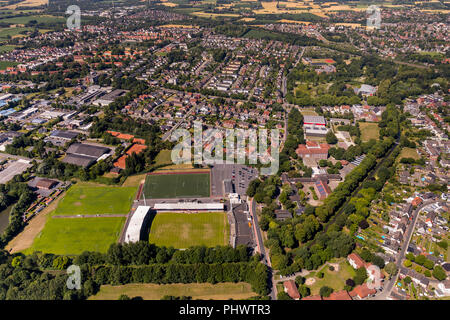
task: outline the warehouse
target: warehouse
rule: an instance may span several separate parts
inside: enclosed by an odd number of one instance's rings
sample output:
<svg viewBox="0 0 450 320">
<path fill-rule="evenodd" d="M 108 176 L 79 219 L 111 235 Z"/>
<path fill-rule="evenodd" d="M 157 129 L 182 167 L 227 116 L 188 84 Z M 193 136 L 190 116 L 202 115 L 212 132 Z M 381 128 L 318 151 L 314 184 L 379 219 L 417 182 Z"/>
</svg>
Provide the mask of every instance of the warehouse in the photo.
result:
<svg viewBox="0 0 450 320">
<path fill-rule="evenodd" d="M 128 225 L 125 233 L 125 237 L 124 241 L 127 242 L 137 242 L 141 240 L 141 234 L 144 224 L 145 226 L 145 221 L 150 208 L 149 206 L 139 206 L 134 213 L 131 218 Z"/>
<path fill-rule="evenodd" d="M 97 160 L 110 152 L 110 148 L 93 145 L 77 143 L 70 146 L 66 151 L 67 155 L 62 161 L 62 162 L 84 167 L 86 168 L 96 162 Z"/>
</svg>

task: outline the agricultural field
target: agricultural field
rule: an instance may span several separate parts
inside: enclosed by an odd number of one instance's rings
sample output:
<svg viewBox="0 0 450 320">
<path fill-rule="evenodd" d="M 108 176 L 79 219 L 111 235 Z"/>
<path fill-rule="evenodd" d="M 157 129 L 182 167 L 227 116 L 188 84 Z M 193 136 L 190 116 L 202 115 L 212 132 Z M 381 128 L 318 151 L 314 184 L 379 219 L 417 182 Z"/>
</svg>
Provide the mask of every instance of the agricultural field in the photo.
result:
<svg viewBox="0 0 450 320">
<path fill-rule="evenodd" d="M 31 28 L 25 27 L 17 27 L 15 28 L 0 28 L 0 40 L 6 40 L 8 37 L 9 36 L 12 38 L 20 37 L 24 37 L 27 32 L 32 30 Z"/>
<path fill-rule="evenodd" d="M 35 251 L 41 251 L 46 253 L 50 253 L 66 255 L 75 255 L 87 251 L 106 252 L 111 244 L 117 241 L 126 218 L 124 217 L 112 218 L 108 217 L 78 218 L 56 218 L 49 216 L 43 230 L 35 237 L 32 247 L 24 251 L 27 253 L 31 253 Z"/>
<path fill-rule="evenodd" d="M 147 176 L 144 191 L 146 199 L 165 198 L 190 197 L 210 197 L 210 176 L 209 172 L 201 173 L 183 173 L 171 172 L 173 173 L 152 174 Z"/>
<path fill-rule="evenodd" d="M 379 128 L 377 123 L 361 122 L 360 121 L 359 126 L 361 133 L 361 139 L 363 142 L 367 142 L 371 139 L 379 139 Z"/>
<path fill-rule="evenodd" d="M 6 53 L 11 51 L 15 49 L 17 47 L 13 45 L 1 45 L 0 48 L 0 54 Z"/>
<path fill-rule="evenodd" d="M 141 297 L 145 300 L 159 300 L 166 295 L 177 296 L 189 296 L 193 299 L 209 300 L 246 299 L 258 295 L 252 291 L 250 284 L 242 282 L 240 283 L 224 283 L 212 284 L 206 283 L 176 284 L 129 284 L 117 286 L 107 285 L 102 285 L 99 292 L 94 296 L 90 297 L 89 300 L 117 300 L 123 293 L 131 298 L 137 297 Z"/>
<path fill-rule="evenodd" d="M 79 185 L 73 185 L 68 191 L 66 195 L 62 200 L 57 208 L 52 215 L 84 215 L 107 214 L 128 214 L 135 194 L 137 190 L 136 187 L 107 187 Z"/>
<path fill-rule="evenodd" d="M 32 15 L 30 16 L 26 16 L 0 19 L 0 22 L 4 23 L 17 24 L 27 24 L 31 21 L 36 21 L 36 23 L 64 23 L 65 19 L 61 17 L 59 17 L 48 15 Z"/>
<path fill-rule="evenodd" d="M 18 7 L 35 7 L 47 4 L 49 3 L 49 0 L 25 0 L 8 6 L 6 6 L 3 8 L 10 9 L 15 9 Z"/>
<path fill-rule="evenodd" d="M 226 213 L 222 212 L 181 213 L 175 213 L 165 212 L 155 214 L 151 223 L 149 237 L 149 242 L 159 246 L 172 246 L 179 249 L 187 248 L 191 246 L 202 245 L 213 247 L 217 245 L 226 245 L 228 242 L 229 227 Z"/>
</svg>

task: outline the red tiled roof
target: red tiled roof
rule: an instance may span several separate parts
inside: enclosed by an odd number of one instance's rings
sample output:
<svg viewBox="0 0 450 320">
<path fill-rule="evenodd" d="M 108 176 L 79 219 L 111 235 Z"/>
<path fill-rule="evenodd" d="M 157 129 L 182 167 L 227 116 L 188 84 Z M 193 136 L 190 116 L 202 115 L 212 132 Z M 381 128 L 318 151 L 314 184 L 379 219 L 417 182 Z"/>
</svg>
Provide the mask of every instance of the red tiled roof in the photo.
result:
<svg viewBox="0 0 450 320">
<path fill-rule="evenodd" d="M 351 297 L 353 297 L 357 296 L 362 299 L 363 299 L 371 295 L 376 293 L 376 290 L 374 289 L 370 289 L 368 288 L 366 283 L 359 285 L 356 287 L 349 293 Z"/>
<path fill-rule="evenodd" d="M 286 290 L 288 295 L 293 299 L 299 299 L 300 297 L 300 295 L 297 289 L 295 282 L 292 280 L 288 280 L 283 283 L 284 287 Z"/>
<path fill-rule="evenodd" d="M 357 266 L 358 268 L 365 267 L 365 263 L 362 258 L 358 255 L 354 253 L 352 253 L 346 258 L 349 260 L 353 260 Z"/>
<path fill-rule="evenodd" d="M 301 154 L 328 154 L 329 146 L 329 145 L 325 143 L 321 144 L 315 143 L 316 142 L 307 141 L 306 144 L 299 144 L 297 150 L 296 148 L 296 153 L 300 155 Z"/>
<path fill-rule="evenodd" d="M 331 293 L 329 297 L 323 297 L 323 300 L 352 300 L 349 294 L 346 290 L 342 290 L 340 291 Z"/>
</svg>

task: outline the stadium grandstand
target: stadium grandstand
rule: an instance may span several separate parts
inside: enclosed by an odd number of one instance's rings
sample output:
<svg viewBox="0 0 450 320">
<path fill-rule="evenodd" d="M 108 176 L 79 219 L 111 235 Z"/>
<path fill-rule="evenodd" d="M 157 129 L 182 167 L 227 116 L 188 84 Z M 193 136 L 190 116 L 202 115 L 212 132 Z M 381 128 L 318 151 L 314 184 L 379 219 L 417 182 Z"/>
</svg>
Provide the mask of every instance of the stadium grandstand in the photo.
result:
<svg viewBox="0 0 450 320">
<path fill-rule="evenodd" d="M 150 208 L 149 206 L 139 206 L 134 213 L 131 218 L 128 225 L 125 233 L 125 237 L 124 241 L 128 243 L 129 242 L 137 242 L 141 240 L 141 234 L 142 228 L 145 224 L 145 220 L 148 212 L 149 212 Z"/>
</svg>

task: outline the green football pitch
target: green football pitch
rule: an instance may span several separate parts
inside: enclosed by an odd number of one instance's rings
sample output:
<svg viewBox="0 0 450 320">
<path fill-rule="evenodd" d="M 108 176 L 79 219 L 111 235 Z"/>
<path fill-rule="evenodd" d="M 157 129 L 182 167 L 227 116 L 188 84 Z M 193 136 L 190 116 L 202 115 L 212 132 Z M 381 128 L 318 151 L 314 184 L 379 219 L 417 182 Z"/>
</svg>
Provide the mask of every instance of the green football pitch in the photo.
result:
<svg viewBox="0 0 450 320">
<path fill-rule="evenodd" d="M 32 247 L 24 252 L 31 253 L 35 251 L 41 251 L 46 253 L 50 253 L 66 255 L 75 255 L 80 254 L 84 251 L 106 252 L 111 244 L 117 241 L 126 218 L 125 217 L 115 218 L 105 218 L 101 217 L 85 218 L 53 218 L 49 216 L 44 229 L 34 240 Z"/>
<path fill-rule="evenodd" d="M 179 249 L 188 248 L 191 246 L 204 245 L 208 247 L 213 247 L 219 245 L 224 245 L 228 244 L 229 226 L 226 213 L 222 212 L 181 213 L 169 212 L 156 213 L 151 223 L 149 237 L 149 242 L 159 246 L 172 246 Z"/>
<path fill-rule="evenodd" d="M 193 173 L 191 174 L 172 174 L 150 175 L 147 176 L 144 190 L 145 198 L 150 199 L 167 198 L 190 197 L 210 197 L 210 173 Z"/>
<path fill-rule="evenodd" d="M 136 187 L 101 187 L 95 186 L 73 185 L 68 191 L 52 215 L 84 215 L 107 214 L 127 214 L 131 207 L 136 190 Z"/>
</svg>

